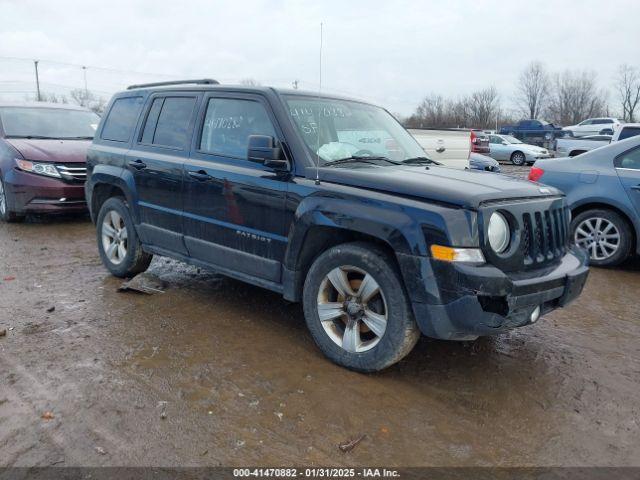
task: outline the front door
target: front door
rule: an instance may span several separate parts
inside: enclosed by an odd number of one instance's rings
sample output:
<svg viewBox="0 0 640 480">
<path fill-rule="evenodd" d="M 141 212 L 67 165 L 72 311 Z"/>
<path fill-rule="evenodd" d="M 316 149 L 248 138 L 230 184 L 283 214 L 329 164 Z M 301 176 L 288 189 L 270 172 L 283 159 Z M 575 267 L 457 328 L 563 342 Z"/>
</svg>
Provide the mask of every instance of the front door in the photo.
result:
<svg viewBox="0 0 640 480">
<path fill-rule="evenodd" d="M 619 178 L 626 191 L 639 216 L 640 214 L 640 146 L 626 152 L 617 157 L 615 161 L 616 170 Z"/>
<path fill-rule="evenodd" d="M 286 193 L 290 176 L 289 172 L 279 172 L 247 159 L 248 136 L 253 135 L 268 135 L 278 139 L 282 138 L 265 100 L 260 95 L 216 93 L 206 97 L 199 118 L 198 138 L 194 139 L 191 157 L 184 165 L 183 177 L 185 186 L 184 207 L 184 225 L 185 243 L 191 257 L 220 268 L 276 283 L 281 282 L 281 267 L 287 242 L 284 220 Z"/>
<path fill-rule="evenodd" d="M 490 156 L 496 160 L 502 161 L 504 160 L 508 160 L 510 156 L 510 152 L 508 152 L 509 146 L 502 144 L 505 142 L 502 137 L 495 135 L 489 135 L 490 143 Z"/>
<path fill-rule="evenodd" d="M 187 159 L 197 110 L 198 94 L 174 93 L 152 96 L 147 103 L 145 120 L 138 136 L 134 141 L 132 149 L 127 153 L 128 168 L 133 174 L 135 180 L 140 221 L 138 232 L 143 243 L 181 254 L 187 254 L 183 241 L 182 222 L 182 199 L 183 163 Z"/>
</svg>

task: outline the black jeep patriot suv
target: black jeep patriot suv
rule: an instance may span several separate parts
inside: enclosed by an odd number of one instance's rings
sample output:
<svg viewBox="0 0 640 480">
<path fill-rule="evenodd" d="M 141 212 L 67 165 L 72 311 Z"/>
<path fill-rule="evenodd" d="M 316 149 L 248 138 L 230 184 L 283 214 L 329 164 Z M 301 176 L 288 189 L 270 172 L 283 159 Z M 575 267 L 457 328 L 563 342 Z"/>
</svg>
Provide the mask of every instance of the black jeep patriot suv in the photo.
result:
<svg viewBox="0 0 640 480">
<path fill-rule="evenodd" d="M 104 265 L 116 276 L 127 277 L 146 270 L 154 254 L 172 257 L 281 293 L 286 300 L 302 301 L 306 322 L 317 345 L 332 361 L 357 371 L 376 371 L 395 363 L 409 353 L 421 334 L 442 339 L 467 340 L 535 323 L 540 316 L 577 298 L 587 277 L 586 255 L 568 243 L 569 212 L 562 194 L 555 189 L 490 173 L 449 169 L 432 162 L 410 134 L 386 110 L 360 101 L 296 91 L 219 85 L 214 79 L 133 86 L 112 98 L 88 154 L 87 200 L 96 226 L 98 247 Z"/>
</svg>

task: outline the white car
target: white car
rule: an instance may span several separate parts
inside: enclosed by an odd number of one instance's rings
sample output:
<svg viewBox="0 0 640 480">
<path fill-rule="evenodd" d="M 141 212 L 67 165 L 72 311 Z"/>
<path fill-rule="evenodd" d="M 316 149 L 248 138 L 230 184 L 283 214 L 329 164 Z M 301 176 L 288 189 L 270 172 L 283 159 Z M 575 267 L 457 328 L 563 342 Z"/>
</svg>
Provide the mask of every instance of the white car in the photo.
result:
<svg viewBox="0 0 640 480">
<path fill-rule="evenodd" d="M 591 118 L 583 121 L 576 125 L 563 127 L 563 131 L 569 132 L 575 137 L 580 137 L 593 135 L 606 134 L 613 135 L 614 132 L 623 122 L 616 118 L 607 117 L 607 118 L 602 117 L 600 118 Z"/>
<path fill-rule="evenodd" d="M 613 135 L 612 142 L 623 140 L 640 134 L 640 123 L 627 123 L 621 125 L 615 131 Z"/>
<path fill-rule="evenodd" d="M 490 156 L 496 160 L 501 161 L 509 161 L 515 165 L 519 166 L 528 163 L 533 163 L 539 159 L 551 158 L 552 154 L 547 149 L 533 145 L 523 143 L 515 137 L 508 135 L 501 135 L 493 134 L 489 136 Z"/>
</svg>

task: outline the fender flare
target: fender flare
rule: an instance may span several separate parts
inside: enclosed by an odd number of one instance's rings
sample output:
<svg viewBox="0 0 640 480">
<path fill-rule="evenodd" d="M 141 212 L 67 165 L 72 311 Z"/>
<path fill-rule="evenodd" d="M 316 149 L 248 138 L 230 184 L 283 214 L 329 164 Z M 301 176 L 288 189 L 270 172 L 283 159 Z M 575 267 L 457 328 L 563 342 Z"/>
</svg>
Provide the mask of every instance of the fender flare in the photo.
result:
<svg viewBox="0 0 640 480">
<path fill-rule="evenodd" d="M 383 208 L 372 203 L 356 202 L 352 200 L 319 196 L 312 196 L 303 200 L 297 208 L 290 233 L 284 260 L 285 269 L 295 270 L 298 257 L 304 245 L 308 232 L 314 227 L 323 226 L 366 235 L 373 237 L 385 243 L 397 254 L 404 254 L 415 255 L 419 254 L 417 245 L 424 242 L 424 238 L 417 234 L 422 231 L 411 217 L 400 209 Z"/>
<path fill-rule="evenodd" d="M 135 185 L 135 181 L 131 172 L 115 166 L 101 164 L 95 166 L 90 177 L 90 182 L 87 182 L 85 189 L 89 207 L 91 210 L 93 190 L 100 185 L 106 185 L 119 188 L 124 194 L 130 209 L 131 214 L 135 224 L 139 224 L 140 221 L 137 190 Z M 92 218 L 96 216 L 98 212 L 91 211 Z"/>
</svg>

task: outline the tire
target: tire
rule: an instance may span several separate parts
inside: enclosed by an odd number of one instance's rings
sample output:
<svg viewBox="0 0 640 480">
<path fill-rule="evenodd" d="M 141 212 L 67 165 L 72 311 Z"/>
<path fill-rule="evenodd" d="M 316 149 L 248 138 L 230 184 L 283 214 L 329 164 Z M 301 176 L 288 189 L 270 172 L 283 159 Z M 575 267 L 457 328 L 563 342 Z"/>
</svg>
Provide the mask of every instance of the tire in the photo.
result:
<svg viewBox="0 0 640 480">
<path fill-rule="evenodd" d="M 131 216 L 123 197 L 112 197 L 105 201 L 98 213 L 96 227 L 98 248 L 103 264 L 116 277 L 131 277 L 146 270 L 154 256 L 143 251 Z M 111 250 L 113 246 L 115 244 L 115 250 Z"/>
<path fill-rule="evenodd" d="M 0 220 L 9 223 L 18 223 L 24 221 L 25 216 L 17 213 L 11 210 L 7 200 L 4 183 L 1 177 L 0 180 Z"/>
<path fill-rule="evenodd" d="M 520 151 L 516 151 L 511 154 L 510 160 L 513 165 L 520 166 L 524 165 L 526 162 L 526 157 L 524 153 Z"/>
<path fill-rule="evenodd" d="M 579 246 L 587 250 L 590 256 L 590 264 L 594 266 L 609 267 L 618 265 L 627 259 L 631 253 L 633 245 L 633 236 L 631 228 L 626 220 L 614 211 L 605 209 L 594 209 L 582 212 L 573 219 L 571 223 L 572 240 Z M 593 237 L 595 231 L 600 231 L 599 235 Z M 616 245 L 615 249 L 607 245 Z"/>
<path fill-rule="evenodd" d="M 324 252 L 313 263 L 308 272 L 303 288 L 303 306 L 307 325 L 316 344 L 325 355 L 334 362 L 351 370 L 362 372 L 373 372 L 381 370 L 401 360 L 412 350 L 420 336 L 399 272 L 392 258 L 378 246 L 362 242 L 356 242 L 336 246 Z M 341 295 L 335 285 L 345 285 L 340 279 L 347 282 L 346 286 L 355 294 L 355 301 L 349 301 L 349 295 Z M 369 296 L 363 302 L 357 299 L 362 295 Z M 320 309 L 326 321 L 320 320 Z M 329 305 L 323 308 L 319 305 Z M 354 333 L 345 335 L 348 331 Z"/>
</svg>

